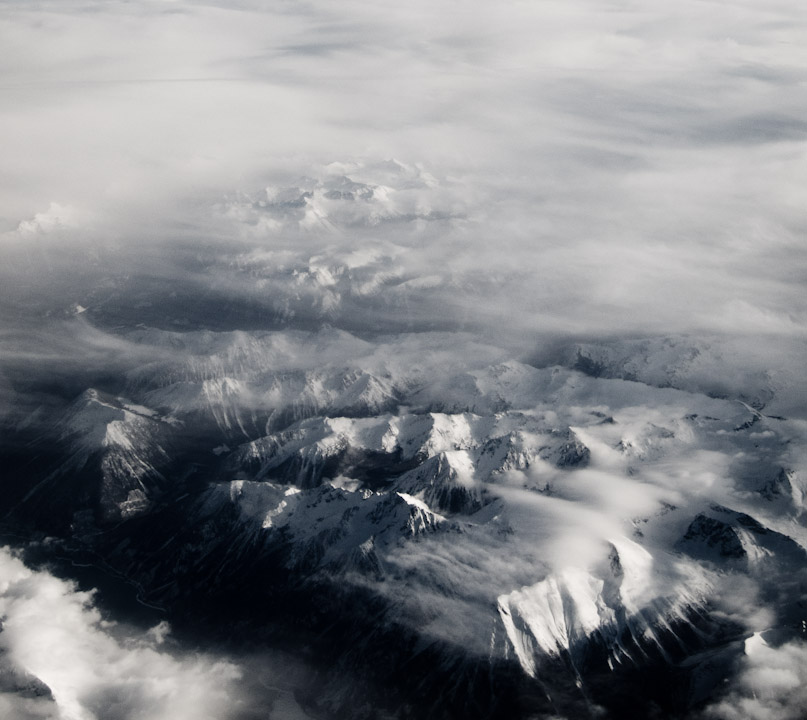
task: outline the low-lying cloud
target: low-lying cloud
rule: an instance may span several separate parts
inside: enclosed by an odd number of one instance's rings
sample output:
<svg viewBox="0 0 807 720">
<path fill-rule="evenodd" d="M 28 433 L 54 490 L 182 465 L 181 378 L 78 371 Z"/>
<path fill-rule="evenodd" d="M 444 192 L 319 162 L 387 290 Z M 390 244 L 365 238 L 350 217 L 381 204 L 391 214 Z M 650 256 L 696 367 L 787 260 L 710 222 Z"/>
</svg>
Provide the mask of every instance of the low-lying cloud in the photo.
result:
<svg viewBox="0 0 807 720">
<path fill-rule="evenodd" d="M 139 636 L 104 620 L 93 604 L 91 593 L 77 591 L 73 585 L 41 571 L 31 571 L 5 548 L 0 555 L 3 579 L 0 598 L 3 626 L 0 641 L 7 661 L 45 684 L 51 691 L 54 706 L 48 715 L 66 720 L 93 720 L 97 718 L 224 718 L 231 712 L 234 681 L 241 675 L 236 665 L 201 655 L 176 657 L 163 646 L 167 628 L 162 624 Z M 13 708 L 18 699 L 7 695 L 3 701 Z"/>
<path fill-rule="evenodd" d="M 138 2 L 79 11 L 79 5 L 7 3 L 0 31 L 4 55 L 15 60 L 3 70 L 4 176 L 2 183 L 3 250 L 14 267 L 51 236 L 69 244 L 141 248 L 106 261 L 150 273 L 153 256 L 170 258 L 175 242 L 246 241 L 245 254 L 281 247 L 293 236 L 296 262 L 338 266 L 349 250 L 414 283 L 439 283 L 446 291 L 431 294 L 421 314 L 458 316 L 462 307 L 489 328 L 508 320 L 518 331 L 584 333 L 700 331 L 804 337 L 807 308 L 802 291 L 805 263 L 798 187 L 803 186 L 805 129 L 797 99 L 806 68 L 796 48 L 800 14 L 795 4 L 727 6 L 703 2 L 602 5 L 580 0 L 574 3 L 371 6 L 361 2 L 276 6 Z M 344 199 L 334 181 L 372 186 L 376 200 Z M 394 157 L 408 171 L 382 175 Z M 225 218 L 211 218 L 211 207 L 226 207 Z M 37 265 L 59 261 L 52 248 Z"/>
<path fill-rule="evenodd" d="M 7 547 L 0 550 L 0 651 L 5 681 L 0 692 L 0 712 L 5 717 L 57 720 L 132 720 L 145 717 L 155 720 L 219 720 L 251 717 L 257 706 L 277 720 L 298 720 L 305 717 L 286 688 L 277 699 L 264 695 L 258 705 L 241 681 L 252 671 L 246 666 L 199 651 L 189 651 L 170 638 L 170 626 L 164 621 L 144 632 L 105 619 L 95 605 L 92 593 L 79 591 L 73 583 L 58 578 L 45 571 L 28 569 Z M 263 676 L 260 682 L 281 685 L 287 680 Z"/>
<path fill-rule="evenodd" d="M 804 686 L 807 679 L 807 647 L 802 641 L 792 641 L 780 644 L 768 643 L 763 634 L 758 633 L 745 641 L 745 654 L 740 664 L 741 668 L 732 690 L 724 699 L 708 708 L 703 717 L 713 720 L 797 720 L 803 717 L 807 703 L 807 691 Z"/>
</svg>

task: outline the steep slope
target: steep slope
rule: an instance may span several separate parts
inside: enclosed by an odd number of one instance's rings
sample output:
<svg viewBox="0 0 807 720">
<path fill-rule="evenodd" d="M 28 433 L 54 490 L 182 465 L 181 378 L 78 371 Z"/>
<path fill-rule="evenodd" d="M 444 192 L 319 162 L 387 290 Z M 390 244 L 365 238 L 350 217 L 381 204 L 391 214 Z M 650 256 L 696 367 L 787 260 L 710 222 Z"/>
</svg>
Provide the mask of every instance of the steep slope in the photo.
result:
<svg viewBox="0 0 807 720">
<path fill-rule="evenodd" d="M 48 522 L 82 521 L 74 513 L 88 512 L 102 522 L 124 519 L 146 512 L 167 482 L 160 469 L 170 462 L 169 450 L 178 423 L 144 407 L 90 388 L 76 399 L 56 421 L 46 437 L 39 440 L 40 444 L 54 444 L 58 450 L 48 447 L 49 455 L 54 458 L 43 471 L 44 476 L 29 490 L 22 502 L 25 514 L 40 515 Z"/>
</svg>

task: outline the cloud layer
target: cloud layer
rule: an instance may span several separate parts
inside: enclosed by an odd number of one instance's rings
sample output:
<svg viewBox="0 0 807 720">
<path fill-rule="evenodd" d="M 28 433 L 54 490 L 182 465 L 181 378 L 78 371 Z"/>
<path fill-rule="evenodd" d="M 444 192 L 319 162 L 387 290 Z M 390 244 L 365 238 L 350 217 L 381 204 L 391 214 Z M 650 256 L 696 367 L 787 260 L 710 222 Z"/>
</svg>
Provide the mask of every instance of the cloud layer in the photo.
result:
<svg viewBox="0 0 807 720">
<path fill-rule="evenodd" d="M 167 628 L 163 623 L 142 636 L 119 630 L 103 620 L 89 593 L 79 592 L 70 584 L 46 573 L 29 570 L 5 548 L 0 555 L 1 582 L 0 607 L 4 619 L 0 641 L 7 661 L 44 682 L 52 694 L 53 704 L 41 700 L 43 717 L 57 717 L 63 720 L 93 720 L 97 718 L 130 718 L 144 716 L 155 718 L 226 718 L 232 705 L 233 682 L 239 677 L 239 670 L 231 663 L 215 661 L 202 655 L 178 658 L 162 647 Z M 9 695 L 1 701 L 14 708 L 15 699 Z"/>
<path fill-rule="evenodd" d="M 0 689 L 0 712 L 5 717 L 57 720 L 132 720 L 145 717 L 156 720 L 220 720 L 253 717 L 258 708 L 279 720 L 300 720 L 306 717 L 294 701 L 289 684 L 294 675 L 293 666 L 274 666 L 266 659 L 244 664 L 185 649 L 171 638 L 169 625 L 164 621 L 145 632 L 104 619 L 89 592 L 78 591 L 75 585 L 42 571 L 30 570 L 6 547 L 0 551 L 0 611 L 3 620 L 0 635 L 0 668 L 4 681 Z M 271 684 L 280 693 L 254 692 L 259 682 Z"/>
<path fill-rule="evenodd" d="M 505 317 L 533 331 L 598 332 L 710 331 L 805 336 L 805 257 L 799 188 L 804 184 L 806 128 L 798 98 L 807 69 L 798 47 L 804 29 L 795 3 L 610 3 L 575 3 L 426 4 L 312 3 L 289 5 L 142 2 L 96 6 L 6 3 L 0 33 L 8 63 L 1 74 L 4 174 L 1 179 L 4 254 L 31 253 L 51 236 L 164 248 L 170 238 L 240 238 L 248 228 L 251 244 L 276 246 L 278 217 L 252 222 L 230 202 L 226 222 L 213 223 L 203 208 L 239 191 L 257 203 L 268 184 L 279 194 L 329 185 L 338 176 L 390 191 L 375 222 L 398 212 L 398 228 L 354 234 L 358 217 L 343 204 L 321 196 L 299 227 L 306 239 L 296 250 L 301 262 L 322 255 L 327 263 L 335 231 L 347 232 L 353 250 L 376 253 L 405 227 L 419 236 L 430 219 L 445 219 L 420 245 L 400 240 L 408 255 L 388 258 L 390 268 L 478 285 L 475 310 L 493 326 Z M 402 186 L 407 177 L 381 178 L 377 169 L 393 157 L 436 182 Z M 478 275 L 501 278 L 487 288 Z M 440 314 L 442 297 L 428 311 Z"/>
<path fill-rule="evenodd" d="M 708 709 L 704 717 L 722 720 L 796 720 L 802 716 L 807 705 L 807 694 L 805 688 L 807 661 L 807 648 L 803 642 L 793 641 L 780 644 L 769 644 L 764 638 L 764 634 L 756 634 L 745 642 L 745 655 L 741 663 L 741 672 L 732 692 L 725 698 Z"/>
</svg>

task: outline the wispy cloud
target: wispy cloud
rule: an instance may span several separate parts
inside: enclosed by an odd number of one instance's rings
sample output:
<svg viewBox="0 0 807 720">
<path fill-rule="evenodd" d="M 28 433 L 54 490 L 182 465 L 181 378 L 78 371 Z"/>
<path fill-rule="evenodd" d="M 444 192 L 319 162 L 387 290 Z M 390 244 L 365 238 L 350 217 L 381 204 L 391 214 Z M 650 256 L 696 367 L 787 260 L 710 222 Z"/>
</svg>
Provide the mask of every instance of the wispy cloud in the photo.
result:
<svg viewBox="0 0 807 720">
<path fill-rule="evenodd" d="M 461 275 L 505 273 L 507 281 L 480 290 L 476 311 L 494 325 L 504 317 L 528 330 L 771 333 L 804 337 L 807 308 L 801 290 L 806 266 L 798 190 L 806 173 L 803 149 L 807 136 L 797 96 L 807 68 L 797 48 L 802 28 L 796 4 L 644 3 L 595 4 L 581 0 L 575 3 L 426 5 L 348 3 L 262 6 L 146 2 L 95 6 L 9 4 L 0 28 L 7 63 L 1 112 L 5 127 L 2 216 L 7 229 L 41 227 L 54 202 L 96 219 L 81 234 L 130 243 L 163 243 L 181 227 L 206 235 L 198 208 L 238 189 L 253 196 L 282 175 L 322 178 L 324 168 L 337 161 L 352 180 L 364 165 L 393 158 L 426 168 L 442 184 L 409 192 L 416 205 L 405 221 L 417 229 L 427 208 L 457 217 L 423 247 L 407 246 L 407 259 L 390 259 L 391 267 L 438 268 L 441 281 Z M 331 239 L 322 227 L 298 249 L 302 261 L 327 249 Z M 270 245 L 278 240 L 267 226 L 251 242 Z M 384 236 L 378 232 L 353 240 L 370 248 Z M 331 229 L 345 226 L 344 210 L 328 217 Z M 215 230 L 238 237 L 238 222 Z M 443 203 L 447 186 L 456 200 Z"/>
</svg>

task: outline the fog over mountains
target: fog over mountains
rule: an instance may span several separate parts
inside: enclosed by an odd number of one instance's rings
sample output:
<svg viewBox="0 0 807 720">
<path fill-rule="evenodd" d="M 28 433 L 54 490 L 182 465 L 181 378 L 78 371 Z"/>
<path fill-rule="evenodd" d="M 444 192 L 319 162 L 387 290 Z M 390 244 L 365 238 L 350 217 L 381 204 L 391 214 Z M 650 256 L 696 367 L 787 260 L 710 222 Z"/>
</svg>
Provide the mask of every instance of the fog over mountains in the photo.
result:
<svg viewBox="0 0 807 720">
<path fill-rule="evenodd" d="M 807 372 L 807 251 L 803 191 L 807 178 L 805 18 L 796 2 L 419 2 L 21 2 L 0 0 L 0 532 L 0 716 L 30 719 L 570 718 L 794 719 L 807 714 Z"/>
</svg>

